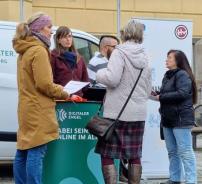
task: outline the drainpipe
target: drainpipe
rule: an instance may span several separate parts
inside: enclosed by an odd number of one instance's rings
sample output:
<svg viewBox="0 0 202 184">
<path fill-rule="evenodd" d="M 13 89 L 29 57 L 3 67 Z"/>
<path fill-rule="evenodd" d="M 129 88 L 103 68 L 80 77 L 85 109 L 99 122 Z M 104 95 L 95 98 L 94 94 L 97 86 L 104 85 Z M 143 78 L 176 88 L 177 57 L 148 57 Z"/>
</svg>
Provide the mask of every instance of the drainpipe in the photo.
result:
<svg viewBox="0 0 202 184">
<path fill-rule="evenodd" d="M 24 21 L 24 0 L 20 0 L 20 20 L 21 22 Z"/>
</svg>

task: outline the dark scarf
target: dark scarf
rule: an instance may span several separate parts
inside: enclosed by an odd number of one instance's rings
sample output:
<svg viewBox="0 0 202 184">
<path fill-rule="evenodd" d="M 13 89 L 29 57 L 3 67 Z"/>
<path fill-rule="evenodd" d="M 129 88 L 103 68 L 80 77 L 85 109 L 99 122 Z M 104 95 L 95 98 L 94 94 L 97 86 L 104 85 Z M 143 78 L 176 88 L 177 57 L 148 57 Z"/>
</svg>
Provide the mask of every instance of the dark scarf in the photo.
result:
<svg viewBox="0 0 202 184">
<path fill-rule="evenodd" d="M 68 51 L 65 51 L 61 56 L 63 57 L 65 62 L 66 62 L 65 65 L 67 63 L 70 67 L 72 69 L 76 68 L 77 64 L 77 57 L 76 53 Z"/>
<path fill-rule="evenodd" d="M 31 31 L 33 32 L 31 33 L 35 36 L 41 41 L 49 48 L 51 45 L 51 43 L 49 39 L 45 36 L 38 32 Z"/>
<path fill-rule="evenodd" d="M 180 69 L 179 68 L 175 68 L 177 69 L 169 70 L 167 71 L 165 75 L 167 79 L 168 78 L 169 79 L 173 77 Z"/>
</svg>

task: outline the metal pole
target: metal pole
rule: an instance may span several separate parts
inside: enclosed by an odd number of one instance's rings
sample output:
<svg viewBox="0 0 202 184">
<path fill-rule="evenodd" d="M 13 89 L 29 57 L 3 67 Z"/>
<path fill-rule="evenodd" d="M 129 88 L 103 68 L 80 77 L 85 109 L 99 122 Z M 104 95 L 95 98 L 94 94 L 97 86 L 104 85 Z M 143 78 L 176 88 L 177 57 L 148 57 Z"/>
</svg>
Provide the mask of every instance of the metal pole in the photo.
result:
<svg viewBox="0 0 202 184">
<path fill-rule="evenodd" d="M 24 21 L 24 0 L 20 0 L 20 20 L 21 22 Z"/>
<path fill-rule="evenodd" d="M 121 12 L 121 8 L 120 4 L 121 2 L 120 1 L 122 0 L 117 0 L 117 37 L 120 38 L 120 26 Z"/>
</svg>

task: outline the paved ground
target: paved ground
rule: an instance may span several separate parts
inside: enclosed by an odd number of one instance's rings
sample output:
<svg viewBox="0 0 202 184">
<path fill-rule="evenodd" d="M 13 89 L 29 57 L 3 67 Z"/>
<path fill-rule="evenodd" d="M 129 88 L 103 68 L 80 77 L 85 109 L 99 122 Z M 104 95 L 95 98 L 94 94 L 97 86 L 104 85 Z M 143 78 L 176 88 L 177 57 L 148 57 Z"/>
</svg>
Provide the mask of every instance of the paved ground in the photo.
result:
<svg viewBox="0 0 202 184">
<path fill-rule="evenodd" d="M 202 136 L 198 136 L 198 143 L 197 141 L 199 149 L 196 152 L 195 150 L 197 160 L 197 164 L 198 180 L 198 184 L 202 184 Z M 0 168 L 0 184 L 14 184 L 14 182 L 12 178 L 8 173 L 11 168 L 7 168 L 7 170 L 4 170 L 4 174 L 1 167 Z M 158 184 L 163 181 L 165 181 L 165 179 L 160 179 L 162 180 L 151 179 L 153 180 L 145 180 L 141 181 L 141 184 Z M 3 175 L 2 174 L 3 172 Z"/>
</svg>

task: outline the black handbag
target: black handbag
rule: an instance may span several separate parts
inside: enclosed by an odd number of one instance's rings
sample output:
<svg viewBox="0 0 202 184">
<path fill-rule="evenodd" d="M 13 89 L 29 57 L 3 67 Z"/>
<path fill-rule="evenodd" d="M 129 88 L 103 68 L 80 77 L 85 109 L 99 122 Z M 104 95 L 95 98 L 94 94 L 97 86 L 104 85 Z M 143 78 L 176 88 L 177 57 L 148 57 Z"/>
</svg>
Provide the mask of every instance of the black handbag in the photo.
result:
<svg viewBox="0 0 202 184">
<path fill-rule="evenodd" d="M 91 118 L 91 119 L 86 126 L 86 130 L 87 128 L 89 132 L 90 133 L 94 135 L 100 139 L 105 140 L 103 141 L 107 141 L 110 139 L 113 132 L 115 128 L 115 127 L 119 121 L 119 119 L 123 112 L 128 102 L 131 97 L 134 90 L 139 80 L 142 73 L 143 69 L 141 69 L 137 79 L 126 101 L 116 119 L 114 120 L 102 117 L 100 117 L 100 113 L 103 105 L 103 102 L 99 109 L 97 114 Z"/>
</svg>

